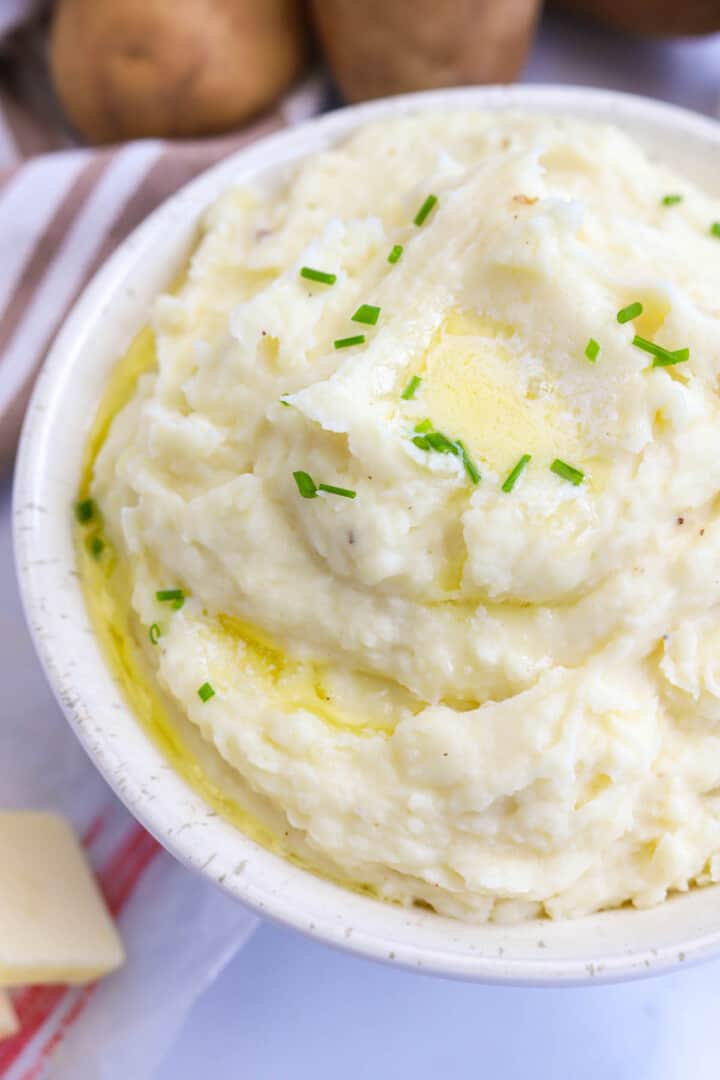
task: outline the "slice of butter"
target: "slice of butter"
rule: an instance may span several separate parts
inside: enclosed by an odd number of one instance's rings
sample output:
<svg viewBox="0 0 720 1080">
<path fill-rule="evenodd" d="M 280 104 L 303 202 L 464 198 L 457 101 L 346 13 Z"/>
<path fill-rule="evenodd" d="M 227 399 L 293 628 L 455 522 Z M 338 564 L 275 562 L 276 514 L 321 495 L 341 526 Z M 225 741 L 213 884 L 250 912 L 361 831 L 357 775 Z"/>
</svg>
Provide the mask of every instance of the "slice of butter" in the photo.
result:
<svg viewBox="0 0 720 1080">
<path fill-rule="evenodd" d="M 0 1040 L 8 1037 L 16 1033 L 19 1028 L 19 1023 L 9 996 L 0 990 Z"/>
<path fill-rule="evenodd" d="M 523 453 L 529 453 L 538 460 L 550 461 L 561 454 L 579 460 L 583 457 L 576 426 L 557 386 L 547 381 L 542 384 L 542 391 L 523 391 L 518 372 L 519 363 L 507 345 L 514 328 L 471 313 L 454 312 L 436 334 L 425 355 L 422 371 L 422 407 L 436 428 L 454 438 L 461 438 L 474 456 L 505 476 Z"/>
<path fill-rule="evenodd" d="M 90 981 L 117 968 L 124 960 L 123 946 L 79 843 L 67 822 L 53 814 L 29 812 L 1 812 L 0 817 L 0 987 L 39 983 L 77 983 Z"/>
</svg>

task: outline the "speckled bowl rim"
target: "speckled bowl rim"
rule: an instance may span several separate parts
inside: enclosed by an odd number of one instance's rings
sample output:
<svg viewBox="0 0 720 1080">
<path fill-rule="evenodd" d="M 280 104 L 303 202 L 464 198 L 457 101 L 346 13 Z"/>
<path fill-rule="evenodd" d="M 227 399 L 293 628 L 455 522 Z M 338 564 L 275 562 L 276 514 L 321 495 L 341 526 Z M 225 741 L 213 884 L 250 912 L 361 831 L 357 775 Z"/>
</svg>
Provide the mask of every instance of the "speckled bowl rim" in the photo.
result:
<svg viewBox="0 0 720 1080">
<path fill-rule="evenodd" d="M 16 472 L 13 513 L 16 563 L 27 620 L 45 672 L 69 722 L 97 768 L 127 807 L 171 853 L 253 910 L 326 943 L 412 969 L 485 982 L 550 985 L 618 980 L 655 973 L 710 956 L 720 949 L 720 892 L 714 887 L 694 891 L 647 911 L 622 909 L 574 921 L 529 923 L 511 927 L 462 924 L 419 909 L 406 910 L 359 895 L 316 877 L 258 846 L 220 817 L 174 772 L 136 721 L 106 665 L 89 622 L 77 575 L 69 509 L 76 492 L 84 441 L 108 371 L 146 317 L 148 299 L 170 281 L 189 249 L 199 213 L 231 182 L 267 175 L 341 138 L 358 125 L 381 116 L 430 108 L 516 109 L 569 114 L 618 123 L 660 156 L 682 159 L 685 171 L 709 186 L 720 159 L 720 125 L 676 107 L 622 93 L 561 86 L 465 87 L 386 99 L 330 113 L 257 142 L 203 174 L 162 205 L 115 251 L 84 291 L 56 338 L 36 387 L 25 420 Z"/>
</svg>

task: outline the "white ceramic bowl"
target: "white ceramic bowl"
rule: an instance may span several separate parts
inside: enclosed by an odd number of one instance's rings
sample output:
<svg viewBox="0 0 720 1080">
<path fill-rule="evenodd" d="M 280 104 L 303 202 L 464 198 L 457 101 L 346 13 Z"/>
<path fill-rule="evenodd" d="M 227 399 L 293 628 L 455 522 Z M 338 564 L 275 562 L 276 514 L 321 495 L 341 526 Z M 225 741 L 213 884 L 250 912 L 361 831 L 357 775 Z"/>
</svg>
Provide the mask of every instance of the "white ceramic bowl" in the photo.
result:
<svg viewBox="0 0 720 1080">
<path fill-rule="evenodd" d="M 361 954 L 436 973 L 485 981 L 548 984 L 622 979 L 663 970 L 720 950 L 720 889 L 699 889 L 647 911 L 624 909 L 574 921 L 529 923 L 511 927 L 461 924 L 419 909 L 405 910 L 352 893 L 303 871 L 260 847 L 215 814 L 167 764 L 135 720 L 105 664 L 89 622 L 75 568 L 70 509 L 76 493 L 86 435 L 109 370 L 147 317 L 149 300 L 173 279 L 192 246 L 200 213 L 232 181 L 272 179 L 296 161 L 336 142 L 357 126 L 381 116 L 432 107 L 523 110 L 570 114 L 618 124 L 656 156 L 720 196 L 720 126 L 683 110 L 623 94 L 562 87 L 518 87 L 447 90 L 380 101 L 338 111 L 259 142 L 203 174 L 157 210 L 118 249 L 81 296 L 53 346 L 28 410 L 17 467 L 14 510 L 17 566 L 28 620 L 48 677 L 70 723 L 92 760 L 129 809 L 175 856 L 257 911 L 324 941 Z"/>
</svg>

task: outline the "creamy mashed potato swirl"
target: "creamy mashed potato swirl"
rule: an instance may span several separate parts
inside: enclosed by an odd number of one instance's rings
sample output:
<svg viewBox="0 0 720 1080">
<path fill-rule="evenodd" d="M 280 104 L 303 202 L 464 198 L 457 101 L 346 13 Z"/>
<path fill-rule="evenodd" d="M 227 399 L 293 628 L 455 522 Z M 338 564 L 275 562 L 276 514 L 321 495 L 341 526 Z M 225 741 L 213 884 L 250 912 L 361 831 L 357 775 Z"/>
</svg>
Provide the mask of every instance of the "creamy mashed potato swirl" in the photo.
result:
<svg viewBox="0 0 720 1080">
<path fill-rule="evenodd" d="M 317 862 L 398 902 L 424 901 L 440 912 L 469 920 L 571 916 L 630 901 L 641 907 L 720 876 L 720 397 L 720 241 L 711 231 L 720 203 L 655 163 L 615 129 L 549 118 L 453 111 L 379 122 L 306 162 L 280 190 L 230 190 L 210 211 L 183 285 L 153 308 L 158 363 L 115 419 L 95 466 L 93 488 L 109 538 L 129 571 L 138 625 L 159 627 L 159 641 L 144 644 L 161 686 L 243 781 L 278 811 Z M 156 596 L 164 588 L 184 591 L 179 610 Z M 302 276 L 303 266 L 331 276 L 332 284 Z M 419 225 L 414 218 L 431 193 L 437 200 Z"/>
</svg>

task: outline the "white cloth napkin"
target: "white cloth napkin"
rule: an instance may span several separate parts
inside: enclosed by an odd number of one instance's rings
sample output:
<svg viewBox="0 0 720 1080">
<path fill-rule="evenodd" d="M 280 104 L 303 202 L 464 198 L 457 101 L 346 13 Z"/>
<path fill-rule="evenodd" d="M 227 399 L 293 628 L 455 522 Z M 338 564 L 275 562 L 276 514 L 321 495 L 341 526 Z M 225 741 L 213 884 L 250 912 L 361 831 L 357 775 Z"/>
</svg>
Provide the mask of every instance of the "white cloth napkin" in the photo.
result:
<svg viewBox="0 0 720 1080">
<path fill-rule="evenodd" d="M 18 1034 L 0 1043 L 0 1078 L 11 1080 L 150 1080 L 195 999 L 250 935 L 258 922 L 252 914 L 176 862 L 124 809 L 94 769 L 68 727 L 45 682 L 24 624 L 4 613 L 6 593 L 0 600 L 0 809 L 47 809 L 60 811 L 72 821 L 81 836 L 107 902 L 117 921 L 129 956 L 123 970 L 90 987 L 31 987 L 11 992 L 21 1026 Z"/>
</svg>

